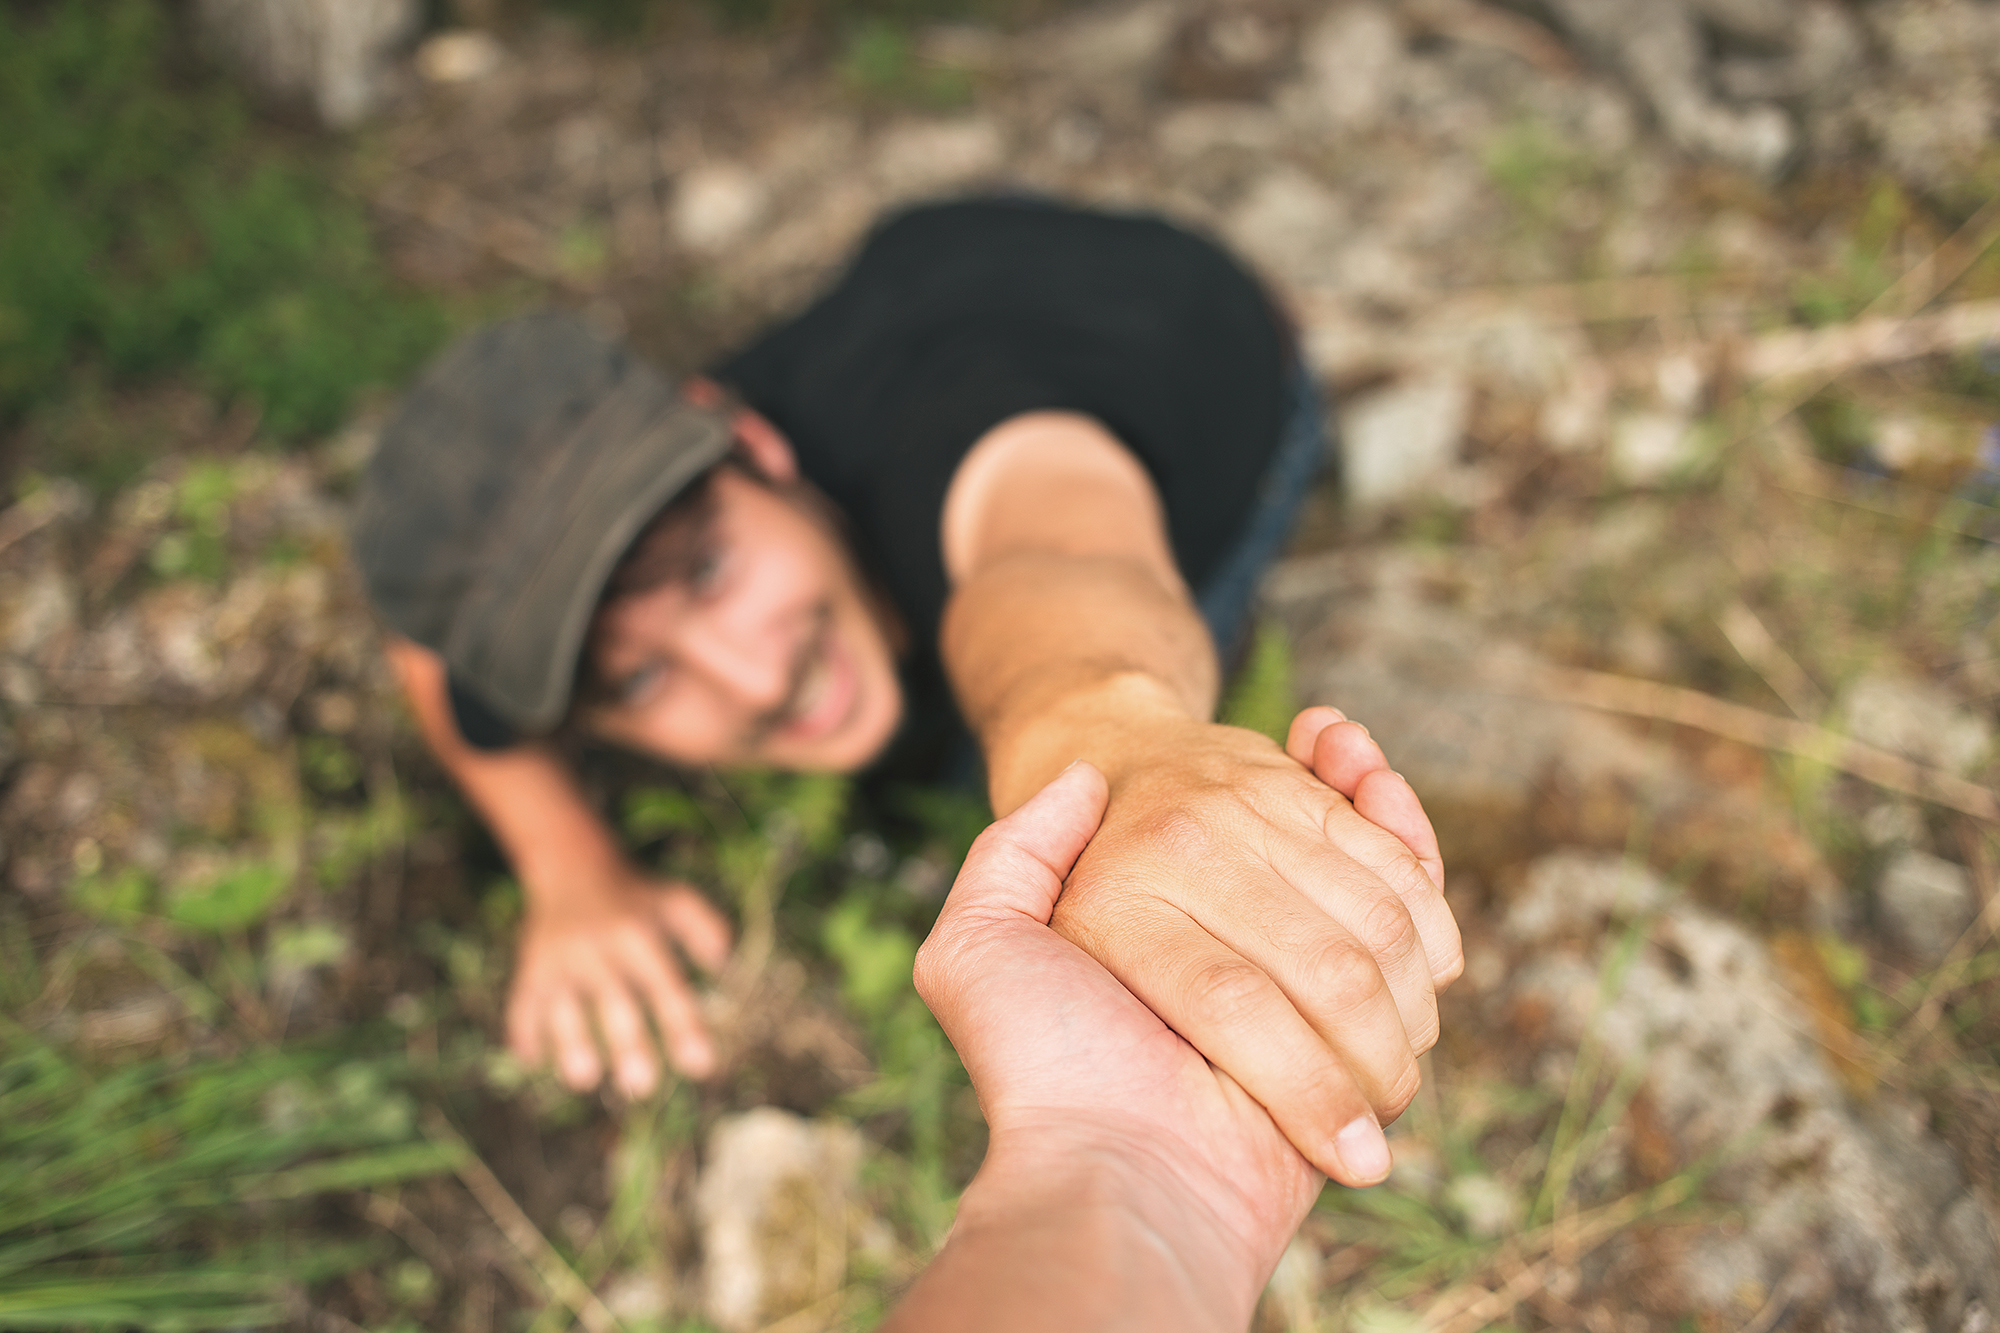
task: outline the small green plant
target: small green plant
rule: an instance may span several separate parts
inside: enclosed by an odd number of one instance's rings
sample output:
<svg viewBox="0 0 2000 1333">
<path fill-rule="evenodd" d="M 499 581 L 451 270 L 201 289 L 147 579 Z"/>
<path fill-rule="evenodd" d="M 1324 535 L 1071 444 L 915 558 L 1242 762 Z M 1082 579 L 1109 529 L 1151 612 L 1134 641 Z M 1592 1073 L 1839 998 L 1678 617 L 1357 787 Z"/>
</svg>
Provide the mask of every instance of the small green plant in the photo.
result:
<svg viewBox="0 0 2000 1333">
<path fill-rule="evenodd" d="M 857 24 L 850 32 L 840 66 L 841 78 L 848 88 L 865 98 L 943 110 L 968 105 L 974 92 L 970 75 L 961 69 L 928 61 L 918 52 L 908 24 L 884 17 L 871 17 Z"/>
<path fill-rule="evenodd" d="M 1232 684 L 1220 710 L 1221 721 L 1265 734 L 1282 745 L 1297 707 L 1291 647 L 1287 634 L 1279 624 L 1259 625 L 1248 659 Z"/>
</svg>

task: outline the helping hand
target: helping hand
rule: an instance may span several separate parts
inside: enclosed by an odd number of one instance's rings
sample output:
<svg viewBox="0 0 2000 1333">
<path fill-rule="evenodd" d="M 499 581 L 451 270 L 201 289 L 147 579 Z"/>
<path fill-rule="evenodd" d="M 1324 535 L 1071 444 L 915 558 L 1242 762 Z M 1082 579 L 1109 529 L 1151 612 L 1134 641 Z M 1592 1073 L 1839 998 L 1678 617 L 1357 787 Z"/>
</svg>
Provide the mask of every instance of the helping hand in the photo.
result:
<svg viewBox="0 0 2000 1333">
<path fill-rule="evenodd" d="M 1081 761 L 979 837 L 918 960 L 915 983 L 967 1066 L 992 1134 L 983 1178 L 1035 1172 L 1075 1157 L 1137 1168 L 1124 1178 L 1166 1191 L 1155 1237 L 1173 1246 L 1202 1289 L 1240 1296 L 1243 1316 L 1320 1189 L 1321 1180 L 1238 1083 L 1206 1060 L 1090 957 L 1047 927 L 1065 879 L 1098 826 L 1108 796 L 1103 774 Z"/>
<path fill-rule="evenodd" d="M 1070 875 L 1052 922 L 1267 1108 L 1291 1142 L 1319 1169 L 1348 1185 L 1369 1185 L 1386 1177 L 1391 1161 L 1380 1127 L 1399 1115 L 1419 1087 L 1417 1059 L 1438 1037 L 1436 993 L 1463 970 L 1460 936 L 1444 900 L 1436 838 L 1415 796 L 1360 728 L 1330 709 L 1311 709 L 1295 720 L 1285 753 L 1256 734 L 1161 713 L 1127 725 L 1109 753 L 1110 800 L 1102 824 Z"/>
<path fill-rule="evenodd" d="M 691 990 L 671 949 L 676 943 L 696 965 L 712 973 L 726 962 L 732 936 L 726 919 L 696 891 L 685 885 L 651 879 L 628 869 L 621 878 L 542 897 L 559 905 L 532 907 L 522 925 L 506 1018 L 509 1046 L 530 1065 L 552 1058 L 564 1083 L 579 1092 L 597 1086 L 605 1072 L 597 1032 L 608 1048 L 612 1076 L 627 1097 L 647 1096 L 658 1084 L 659 1070 L 648 1014 L 678 1071 L 697 1079 L 711 1073 L 716 1058 Z"/>
</svg>

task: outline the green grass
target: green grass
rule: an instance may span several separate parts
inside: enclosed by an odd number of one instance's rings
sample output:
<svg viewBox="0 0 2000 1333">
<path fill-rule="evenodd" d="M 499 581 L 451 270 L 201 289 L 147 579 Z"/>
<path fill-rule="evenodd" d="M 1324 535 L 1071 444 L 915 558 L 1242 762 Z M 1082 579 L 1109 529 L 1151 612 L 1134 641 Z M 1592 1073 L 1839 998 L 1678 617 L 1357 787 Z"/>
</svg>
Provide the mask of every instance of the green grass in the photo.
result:
<svg viewBox="0 0 2000 1333">
<path fill-rule="evenodd" d="M 155 1060 L 94 1071 L 13 1024 L 0 1024 L 0 1327 L 174 1330 L 266 1326 L 285 1321 L 306 1285 L 373 1262 L 375 1246 L 336 1242 L 290 1226 L 319 1195 L 394 1183 L 451 1168 L 453 1153 L 419 1138 L 398 1061 L 300 1050 L 183 1063 Z"/>
<path fill-rule="evenodd" d="M 254 404 L 268 437 L 290 441 L 329 430 L 343 418 L 359 388 L 398 380 L 442 337 L 446 321 L 435 302 L 402 290 L 382 267 L 361 202 L 343 187 L 329 144 L 287 144 L 253 125 L 238 92 L 194 66 L 181 37 L 185 25 L 159 0 L 63 0 L 48 7 L 0 9 L 0 242 L 0 430 L 85 395 L 182 374 L 222 401 Z"/>
</svg>

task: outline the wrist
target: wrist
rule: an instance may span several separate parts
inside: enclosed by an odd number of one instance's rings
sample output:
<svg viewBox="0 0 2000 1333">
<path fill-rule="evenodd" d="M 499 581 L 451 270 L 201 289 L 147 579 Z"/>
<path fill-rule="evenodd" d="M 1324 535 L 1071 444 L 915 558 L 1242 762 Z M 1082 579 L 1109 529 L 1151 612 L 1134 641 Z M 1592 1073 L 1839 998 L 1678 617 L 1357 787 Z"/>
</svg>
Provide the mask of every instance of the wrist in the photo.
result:
<svg viewBox="0 0 2000 1333">
<path fill-rule="evenodd" d="M 981 729 L 995 814 L 1005 815 L 1078 758 L 1091 761 L 1116 791 L 1126 773 L 1146 764 L 1145 754 L 1178 727 L 1199 720 L 1190 702 L 1169 683 L 1142 671 L 1119 671 L 1048 692 Z"/>
<path fill-rule="evenodd" d="M 1111 1121 L 1082 1122 L 1068 1116 L 996 1129 L 978 1174 L 961 1201 L 952 1241 L 978 1245 L 985 1236 L 1042 1231 L 1057 1253 L 1068 1254 L 1099 1279 L 1116 1274 L 1132 1289 L 1125 1298 L 1195 1315 L 1187 1327 L 1244 1328 L 1285 1240 L 1264 1244 L 1253 1219 L 1238 1215 L 1236 1190 L 1229 1182 L 1202 1179 L 1188 1167 L 1185 1144 L 1152 1142 L 1145 1127 Z"/>
<path fill-rule="evenodd" d="M 601 847 L 587 843 L 558 849 L 538 848 L 532 853 L 514 859 L 527 909 L 534 912 L 565 911 L 607 904 L 617 899 L 636 873 L 622 851 L 607 840 Z"/>
</svg>

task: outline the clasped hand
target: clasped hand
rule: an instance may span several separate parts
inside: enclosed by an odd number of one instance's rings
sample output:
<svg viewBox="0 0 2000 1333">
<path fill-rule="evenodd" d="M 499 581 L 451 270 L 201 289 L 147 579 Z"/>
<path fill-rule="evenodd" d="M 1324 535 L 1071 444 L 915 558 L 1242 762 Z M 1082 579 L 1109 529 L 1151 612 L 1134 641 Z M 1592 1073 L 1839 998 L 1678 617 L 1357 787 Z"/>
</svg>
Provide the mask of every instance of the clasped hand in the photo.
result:
<svg viewBox="0 0 2000 1333">
<path fill-rule="evenodd" d="M 1417 1059 L 1438 1037 L 1436 993 L 1463 970 L 1459 933 L 1444 900 L 1437 841 L 1416 797 L 1361 728 L 1327 707 L 1300 713 L 1283 750 L 1251 732 L 1157 713 L 1093 749 L 1109 782 L 1104 818 L 1070 873 L 1051 922 L 1269 1111 L 1290 1142 L 1318 1169 L 1348 1185 L 1370 1185 L 1386 1176 L 1391 1162 L 1381 1127 L 1401 1113 L 1419 1087 Z"/>
</svg>

